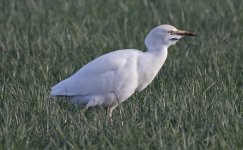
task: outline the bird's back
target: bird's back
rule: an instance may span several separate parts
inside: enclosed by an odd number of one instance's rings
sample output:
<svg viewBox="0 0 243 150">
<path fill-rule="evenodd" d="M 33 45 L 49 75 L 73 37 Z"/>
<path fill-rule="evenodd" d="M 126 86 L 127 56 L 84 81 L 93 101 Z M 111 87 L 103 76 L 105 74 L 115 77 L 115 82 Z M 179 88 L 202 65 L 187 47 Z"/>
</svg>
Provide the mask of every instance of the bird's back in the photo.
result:
<svg viewBox="0 0 243 150">
<path fill-rule="evenodd" d="M 51 94 L 53 96 L 74 96 L 99 94 L 104 93 L 108 93 L 115 90 L 119 86 L 119 82 L 124 82 L 122 76 L 129 74 L 129 67 L 135 69 L 136 62 L 139 57 L 142 53 L 141 51 L 130 49 L 125 50 L 120 50 L 103 55 L 90 62 L 84 66 L 74 74 L 68 78 L 60 82 L 56 85 L 52 87 Z M 121 70 L 125 67 L 124 71 Z"/>
</svg>

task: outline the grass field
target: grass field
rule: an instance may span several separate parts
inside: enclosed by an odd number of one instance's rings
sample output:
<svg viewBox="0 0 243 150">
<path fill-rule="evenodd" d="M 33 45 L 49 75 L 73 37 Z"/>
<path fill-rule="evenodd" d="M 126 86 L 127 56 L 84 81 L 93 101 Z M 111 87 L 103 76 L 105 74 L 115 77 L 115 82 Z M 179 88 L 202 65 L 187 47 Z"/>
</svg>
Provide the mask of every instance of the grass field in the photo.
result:
<svg viewBox="0 0 243 150">
<path fill-rule="evenodd" d="M 105 0 L 19 0 L 0 0 L 0 149 L 4 150 L 9 149 L 243 149 L 243 0 L 237 0 L 160 0 L 145 0 L 137 1 L 125 0 L 121 1 Z M 197 32 L 200 36 L 193 38 L 185 38 L 169 49 L 169 56 L 161 71 L 151 85 L 143 91 L 134 95 L 116 109 L 113 114 L 114 123 L 112 127 L 107 120 L 106 109 L 92 109 L 86 112 L 85 116 L 79 115 L 83 108 L 71 105 L 65 99 L 55 100 L 49 98 L 50 88 L 59 81 L 68 77 L 89 61 L 105 53 L 119 49 L 134 48 L 146 51 L 143 40 L 148 32 L 157 25 L 164 24 L 171 24 L 181 29 Z"/>
</svg>

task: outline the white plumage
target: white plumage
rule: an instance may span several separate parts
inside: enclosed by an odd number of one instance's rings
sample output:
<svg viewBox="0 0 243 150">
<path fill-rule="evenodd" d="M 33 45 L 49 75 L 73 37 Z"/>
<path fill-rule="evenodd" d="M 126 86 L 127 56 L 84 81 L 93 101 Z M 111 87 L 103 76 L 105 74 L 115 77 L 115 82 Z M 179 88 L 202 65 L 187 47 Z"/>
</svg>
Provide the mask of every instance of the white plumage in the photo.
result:
<svg viewBox="0 0 243 150">
<path fill-rule="evenodd" d="M 195 34 L 185 31 L 178 30 L 174 27 L 170 25 L 162 25 L 153 29 L 146 37 L 145 42 L 148 52 L 143 52 L 138 50 L 132 49 L 119 50 L 103 55 L 88 63 L 70 77 L 60 82 L 51 89 L 51 96 L 65 96 L 69 97 L 71 102 L 75 104 L 81 104 L 86 106 L 86 108 L 97 106 L 109 107 L 110 118 L 113 110 L 121 103 L 130 97 L 134 93 L 137 91 L 141 91 L 150 84 L 166 60 L 168 47 L 175 44 L 182 36 L 195 36 Z"/>
</svg>

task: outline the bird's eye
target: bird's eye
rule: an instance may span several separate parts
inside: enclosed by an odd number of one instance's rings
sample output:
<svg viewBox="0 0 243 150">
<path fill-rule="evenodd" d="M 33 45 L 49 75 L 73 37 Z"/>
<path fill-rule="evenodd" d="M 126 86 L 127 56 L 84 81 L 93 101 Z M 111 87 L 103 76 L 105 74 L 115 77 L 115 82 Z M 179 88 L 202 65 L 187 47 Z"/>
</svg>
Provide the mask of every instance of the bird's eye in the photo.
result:
<svg viewBox="0 0 243 150">
<path fill-rule="evenodd" d="M 169 30 L 168 33 L 169 34 L 171 35 L 175 35 L 175 31 Z"/>
</svg>

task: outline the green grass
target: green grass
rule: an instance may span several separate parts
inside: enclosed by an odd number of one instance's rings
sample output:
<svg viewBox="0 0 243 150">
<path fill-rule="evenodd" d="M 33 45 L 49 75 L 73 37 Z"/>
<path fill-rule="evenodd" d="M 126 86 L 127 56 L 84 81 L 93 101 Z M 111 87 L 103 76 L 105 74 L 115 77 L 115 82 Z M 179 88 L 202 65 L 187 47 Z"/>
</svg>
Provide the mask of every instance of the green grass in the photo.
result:
<svg viewBox="0 0 243 150">
<path fill-rule="evenodd" d="M 125 0 L 121 1 L 103 0 L 65 0 L 61 1 L 55 0 L 0 0 L 0 7 L 0 149 L 153 149 L 243 149 L 243 0 L 237 0 L 203 0 L 175 0 L 151 1 L 145 0 L 137 1 Z M 169 56 L 161 71 L 151 85 L 143 91 L 134 95 L 118 107 L 113 114 L 115 125 L 111 126 L 107 120 L 106 110 L 100 109 L 90 109 L 83 117 L 80 113 L 84 107 L 77 107 L 70 104 L 64 99 L 60 100 L 49 99 L 50 88 L 59 81 L 69 76 L 91 60 L 105 53 L 119 49 L 128 48 L 135 48 L 145 51 L 144 40 L 147 33 L 156 26 L 164 23 L 171 24 L 179 28 L 195 32 L 200 35 L 195 38 L 185 38 L 176 45 L 169 49 Z"/>
</svg>

